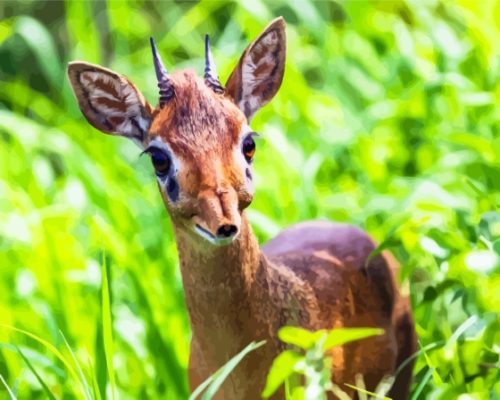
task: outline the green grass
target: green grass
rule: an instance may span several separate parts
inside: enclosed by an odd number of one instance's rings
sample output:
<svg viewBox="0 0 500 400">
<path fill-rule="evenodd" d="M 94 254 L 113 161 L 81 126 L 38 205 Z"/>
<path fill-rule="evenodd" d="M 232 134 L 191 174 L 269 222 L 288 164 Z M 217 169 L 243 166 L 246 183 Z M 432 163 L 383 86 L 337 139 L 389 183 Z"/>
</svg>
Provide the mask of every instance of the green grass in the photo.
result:
<svg viewBox="0 0 500 400">
<path fill-rule="evenodd" d="M 274 16 L 283 15 L 287 21 L 288 55 L 284 83 L 277 97 L 256 116 L 251 126 L 261 134 L 255 160 L 256 197 L 248 213 L 259 240 L 263 242 L 287 225 L 308 219 L 326 218 L 362 226 L 401 262 L 401 284 L 411 296 L 420 347 L 414 373 L 413 398 L 447 399 L 460 397 L 486 399 L 500 397 L 500 114 L 498 106 L 500 98 L 500 4 L 496 1 L 334 1 L 170 2 L 55 2 L 43 1 L 0 2 L 0 398 L 45 399 L 49 390 L 56 398 L 181 399 L 189 397 L 186 373 L 190 334 L 172 229 L 158 192 L 150 163 L 132 143 L 97 133 L 81 116 L 65 75 L 67 62 L 78 59 L 98 63 L 130 76 L 151 103 L 157 102 L 157 89 L 147 38 L 154 36 L 168 68 L 203 68 L 203 35 L 209 32 L 222 81 L 226 80 L 245 46 Z"/>
<path fill-rule="evenodd" d="M 231 359 L 217 371 L 203 382 L 193 391 L 189 397 L 189 400 L 196 400 L 203 392 L 202 400 L 208 400 L 212 399 L 229 375 L 247 354 L 257 349 L 266 343 L 263 341 L 257 343 L 253 342 L 248 345 Z"/>
<path fill-rule="evenodd" d="M 109 274 L 109 270 L 104 257 L 102 258 L 104 260 L 101 273 L 102 277 L 101 291 L 102 293 L 102 320 L 104 348 L 107 372 L 107 375 L 109 379 L 111 394 L 111 398 L 114 400 L 115 396 L 116 387 L 115 374 L 113 364 L 113 334 L 111 304 L 111 295 L 108 278 Z"/>
<path fill-rule="evenodd" d="M 336 385 L 331 383 L 331 370 L 333 361 L 332 357 L 327 356 L 326 352 L 331 349 L 354 341 L 383 334 L 383 330 L 374 328 L 341 328 L 330 330 L 321 330 L 314 332 L 310 332 L 302 328 L 286 326 L 279 330 L 278 336 L 280 340 L 293 348 L 285 350 L 276 357 L 269 371 L 262 395 L 264 399 L 270 398 L 280 386 L 286 385 L 285 395 L 287 399 L 306 399 L 327 400 L 327 393 L 331 392 L 339 396 L 350 396 Z M 360 384 L 356 387 L 345 383 L 349 387 L 355 389 L 360 393 L 378 395 L 366 391 Z M 385 398 L 381 393 L 378 398 Z M 386 391 L 390 389 L 390 384 Z"/>
</svg>

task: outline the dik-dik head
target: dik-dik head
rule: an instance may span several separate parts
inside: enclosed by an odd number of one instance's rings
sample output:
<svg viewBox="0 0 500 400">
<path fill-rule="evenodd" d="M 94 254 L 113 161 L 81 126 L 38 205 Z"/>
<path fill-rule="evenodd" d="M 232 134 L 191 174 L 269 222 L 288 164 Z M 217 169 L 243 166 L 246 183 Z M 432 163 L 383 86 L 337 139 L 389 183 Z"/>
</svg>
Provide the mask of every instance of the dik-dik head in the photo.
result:
<svg viewBox="0 0 500 400">
<path fill-rule="evenodd" d="M 162 196 L 175 226 L 197 240 L 201 237 L 216 245 L 228 244 L 238 235 L 242 212 L 250 203 L 253 197 L 252 164 L 255 151 L 254 134 L 248 123 L 256 111 L 269 102 L 279 89 L 283 78 L 286 48 L 284 19 L 278 18 L 271 22 L 258 38 L 248 46 L 229 78 L 224 88 L 219 81 L 207 38 L 205 44 L 205 73 L 202 79 L 190 70 L 182 70 L 169 75 L 151 38 L 153 61 L 159 88 L 159 102 L 155 109 L 148 103 L 133 83 L 124 76 L 101 67 L 81 62 L 69 63 L 68 74 L 82 112 L 90 124 L 105 133 L 127 137 L 138 143 L 151 158 Z"/>
</svg>

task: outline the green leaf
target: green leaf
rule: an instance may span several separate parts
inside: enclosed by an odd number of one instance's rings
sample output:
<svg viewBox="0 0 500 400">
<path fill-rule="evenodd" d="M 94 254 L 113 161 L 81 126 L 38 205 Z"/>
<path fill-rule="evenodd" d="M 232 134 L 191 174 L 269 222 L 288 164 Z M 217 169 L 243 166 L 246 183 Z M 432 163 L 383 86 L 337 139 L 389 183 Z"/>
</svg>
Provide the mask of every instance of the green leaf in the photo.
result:
<svg viewBox="0 0 500 400">
<path fill-rule="evenodd" d="M 500 239 L 498 239 L 493 242 L 492 247 L 493 251 L 499 256 L 500 256 Z"/>
<path fill-rule="evenodd" d="M 481 219 L 479 225 L 479 234 L 485 237 L 491 241 L 496 239 L 496 238 L 500 237 L 500 213 L 495 211 L 491 211 L 481 215 Z"/>
<path fill-rule="evenodd" d="M 323 347 L 324 350 L 327 350 L 337 346 L 340 346 L 354 341 L 363 339 L 374 336 L 382 335 L 385 331 L 383 329 L 375 328 L 337 328 L 339 329 L 334 329 L 329 332 Z"/>
<path fill-rule="evenodd" d="M 262 393 L 262 398 L 269 398 L 283 383 L 294 371 L 296 364 L 304 359 L 305 357 L 291 350 L 286 350 L 277 356 L 273 361 L 272 365 L 268 374 L 265 387 Z"/>
<path fill-rule="evenodd" d="M 0 23 L 0 44 L 2 43 L 13 34 L 13 25 L 14 19 L 3 19 Z"/>
<path fill-rule="evenodd" d="M 300 348 L 305 350 L 309 349 L 314 346 L 314 345 L 319 338 L 326 333 L 326 330 L 321 330 L 314 332 L 312 332 L 303 328 L 287 326 L 282 328 L 278 332 L 278 338 L 282 341 L 286 343 L 294 345 Z"/>
<path fill-rule="evenodd" d="M 409 220 L 409 216 L 406 212 L 402 214 L 397 216 L 396 220 L 393 224 L 393 226 L 388 233 L 383 241 L 370 253 L 366 259 L 365 264 L 365 268 L 368 267 L 371 261 L 385 250 L 398 246 L 402 243 L 399 237 L 399 231 L 401 227 L 404 227 L 405 223 Z"/>
<path fill-rule="evenodd" d="M 433 301 L 437 298 L 438 294 L 436 288 L 432 286 L 430 286 L 425 289 L 423 298 L 423 302 L 429 302 Z"/>
<path fill-rule="evenodd" d="M 398 246 L 401 243 L 399 238 L 394 236 L 390 236 L 377 246 L 369 255 L 366 259 L 365 264 L 365 268 L 369 266 L 370 261 L 371 261 L 385 250 Z"/>
<path fill-rule="evenodd" d="M 292 400 L 306 400 L 305 397 L 305 388 L 303 387 L 295 387 L 292 393 Z"/>
</svg>

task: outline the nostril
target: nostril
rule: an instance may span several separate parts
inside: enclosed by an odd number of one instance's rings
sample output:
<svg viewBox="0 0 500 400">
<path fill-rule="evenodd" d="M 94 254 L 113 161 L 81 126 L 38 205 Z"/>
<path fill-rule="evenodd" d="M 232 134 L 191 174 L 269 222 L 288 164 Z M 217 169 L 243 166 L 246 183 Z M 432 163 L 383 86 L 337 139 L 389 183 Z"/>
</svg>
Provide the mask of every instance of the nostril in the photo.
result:
<svg viewBox="0 0 500 400">
<path fill-rule="evenodd" d="M 217 230 L 216 234 L 218 238 L 228 238 L 233 236 L 236 235 L 238 229 L 235 225 L 227 224 L 220 226 Z"/>
</svg>

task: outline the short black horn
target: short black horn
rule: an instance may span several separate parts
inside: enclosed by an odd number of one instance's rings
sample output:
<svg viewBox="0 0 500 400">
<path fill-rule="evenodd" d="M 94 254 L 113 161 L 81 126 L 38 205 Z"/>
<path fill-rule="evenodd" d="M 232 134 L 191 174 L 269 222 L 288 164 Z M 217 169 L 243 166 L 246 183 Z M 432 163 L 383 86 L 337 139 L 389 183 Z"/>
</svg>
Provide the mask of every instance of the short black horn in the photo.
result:
<svg viewBox="0 0 500 400">
<path fill-rule="evenodd" d="M 204 78 L 206 85 L 213 89 L 217 93 L 223 93 L 224 89 L 219 80 L 215 64 L 210 48 L 210 42 L 208 33 L 205 37 L 205 63 Z"/>
<path fill-rule="evenodd" d="M 155 70 L 158 83 L 160 97 L 159 100 L 160 107 L 163 107 L 174 95 L 174 89 L 165 66 L 163 64 L 158 52 L 154 39 L 150 36 L 150 42 L 152 51 Z"/>
</svg>

